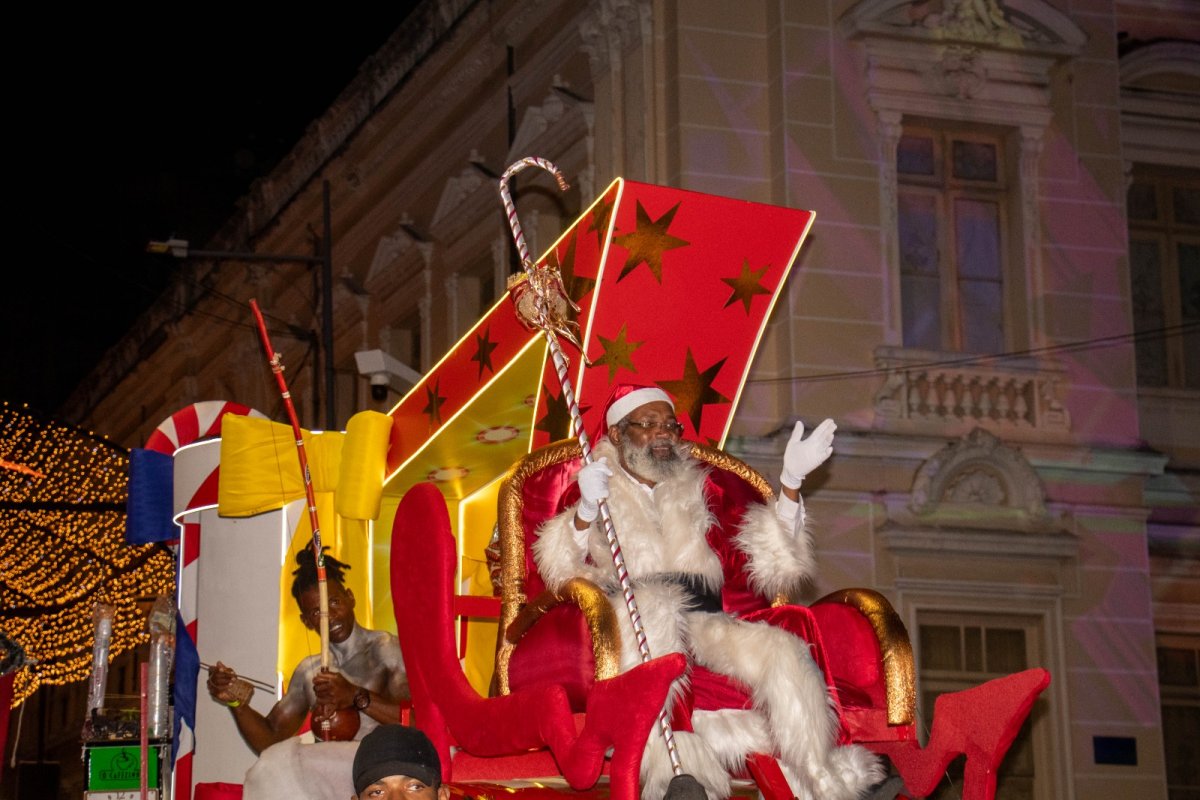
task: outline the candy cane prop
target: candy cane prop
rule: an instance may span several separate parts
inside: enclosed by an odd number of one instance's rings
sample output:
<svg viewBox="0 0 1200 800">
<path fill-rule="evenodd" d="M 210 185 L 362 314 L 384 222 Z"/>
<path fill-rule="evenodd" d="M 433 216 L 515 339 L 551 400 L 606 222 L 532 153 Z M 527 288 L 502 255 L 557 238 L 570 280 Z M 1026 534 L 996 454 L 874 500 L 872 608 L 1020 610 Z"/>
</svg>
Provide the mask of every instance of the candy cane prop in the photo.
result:
<svg viewBox="0 0 1200 800">
<path fill-rule="evenodd" d="M 548 266 L 538 270 L 531 259 L 508 187 L 508 182 L 513 175 L 529 166 L 539 167 L 553 174 L 560 188 L 565 191 L 569 186 L 561 172 L 553 163 L 538 157 L 527 157 L 510 165 L 499 180 L 499 191 L 528 283 L 528 290 L 517 301 L 518 315 L 527 326 L 541 331 L 545 336 L 560 383 L 562 395 L 570 412 L 571 426 L 582 451 L 584 464 L 592 463 L 592 450 L 568 374 L 568 360 L 558 339 L 560 335 L 566 336 L 578 346 L 571 323 L 567 318 L 568 308 L 578 309 L 566 293 L 558 270 Z M 606 500 L 601 498 L 599 505 L 605 535 L 642 662 L 651 661 L 646 635 L 612 518 Z M 675 777 L 668 789 L 668 797 L 676 790 L 704 792 L 694 778 L 684 774 L 667 714 L 664 709 L 659 716 L 659 726 Z M 674 784 L 682 777 L 697 785 L 685 789 Z"/>
<path fill-rule="evenodd" d="M 283 373 L 282 356 L 272 348 L 263 316 L 256 301 L 252 298 L 250 305 L 254 315 L 260 338 L 282 397 L 294 437 L 303 478 L 312 536 L 311 545 L 316 563 L 319 597 L 320 664 L 323 671 L 329 667 L 329 603 L 325 564 L 314 491 L 302 433 L 294 406 Z M 320 720 L 323 736 L 328 739 L 332 726 L 331 718 L 325 717 Z"/>
</svg>

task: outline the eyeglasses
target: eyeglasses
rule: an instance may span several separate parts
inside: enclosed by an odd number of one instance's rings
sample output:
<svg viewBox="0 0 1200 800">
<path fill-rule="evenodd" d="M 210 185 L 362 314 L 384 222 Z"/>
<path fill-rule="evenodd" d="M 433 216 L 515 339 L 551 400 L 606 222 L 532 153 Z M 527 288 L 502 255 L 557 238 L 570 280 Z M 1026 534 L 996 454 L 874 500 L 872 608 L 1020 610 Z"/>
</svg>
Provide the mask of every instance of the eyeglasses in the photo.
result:
<svg viewBox="0 0 1200 800">
<path fill-rule="evenodd" d="M 681 424 L 674 420 L 660 421 L 645 421 L 627 420 L 627 424 L 647 432 L 658 430 L 666 431 L 669 434 L 678 436 L 683 433 L 684 428 Z"/>
</svg>

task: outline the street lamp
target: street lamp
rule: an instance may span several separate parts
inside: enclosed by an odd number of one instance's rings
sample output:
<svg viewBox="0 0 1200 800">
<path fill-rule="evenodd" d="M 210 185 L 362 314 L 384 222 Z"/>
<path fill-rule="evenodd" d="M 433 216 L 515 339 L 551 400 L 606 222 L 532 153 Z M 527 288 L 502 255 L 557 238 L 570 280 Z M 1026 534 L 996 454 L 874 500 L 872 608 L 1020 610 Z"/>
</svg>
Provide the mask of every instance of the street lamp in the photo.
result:
<svg viewBox="0 0 1200 800">
<path fill-rule="evenodd" d="M 320 255 L 279 254 L 192 249 L 187 240 L 173 238 L 165 241 L 152 241 L 147 244 L 146 251 L 155 254 L 168 255 L 180 259 L 200 259 L 220 261 L 265 262 L 272 263 L 301 263 L 321 267 L 322 326 L 321 349 L 324 353 L 325 393 L 325 429 L 331 431 L 336 430 L 335 386 L 336 376 L 333 361 L 332 239 L 331 232 L 330 187 L 327 180 L 322 183 L 322 213 L 323 231 Z"/>
</svg>

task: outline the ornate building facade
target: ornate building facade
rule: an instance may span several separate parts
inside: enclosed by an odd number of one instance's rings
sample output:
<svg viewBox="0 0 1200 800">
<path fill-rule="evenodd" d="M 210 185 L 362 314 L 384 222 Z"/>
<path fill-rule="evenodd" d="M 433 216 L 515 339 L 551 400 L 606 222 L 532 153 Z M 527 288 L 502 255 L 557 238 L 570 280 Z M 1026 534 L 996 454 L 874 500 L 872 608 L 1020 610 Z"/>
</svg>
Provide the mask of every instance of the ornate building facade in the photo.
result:
<svg viewBox="0 0 1200 800">
<path fill-rule="evenodd" d="M 237 400 L 279 418 L 279 404 L 245 308 L 251 296 L 268 310 L 285 363 L 304 420 L 324 419 L 321 358 L 333 357 L 337 423 L 364 408 L 385 409 L 355 366 L 355 352 L 379 349 L 419 371 L 428 368 L 501 293 L 515 264 L 494 181 L 509 162 L 530 154 L 556 161 L 574 185 L 564 196 L 539 179 L 521 178 L 516 195 L 533 252 L 540 253 L 614 176 L 817 211 L 817 221 L 765 337 L 737 414 L 730 450 L 774 476 L 792 420 L 838 420 L 837 456 L 807 488 L 824 576 L 812 594 L 862 584 L 887 593 L 912 632 L 923 698 L 1029 666 L 1046 666 L 1054 677 L 1008 761 L 999 796 L 1007 798 L 1195 797 L 1200 781 L 1200 477 L 1200 17 L 1190 0 L 820 0 L 728 3 L 717 0 L 426 0 L 273 173 L 255 185 L 210 248 L 263 253 L 320 253 L 323 181 L 330 185 L 333 353 L 318 345 L 319 290 L 310 266 L 193 262 L 170 292 L 109 355 L 63 410 L 65 418 L 135 447 L 168 415 L 192 401 Z"/>
</svg>

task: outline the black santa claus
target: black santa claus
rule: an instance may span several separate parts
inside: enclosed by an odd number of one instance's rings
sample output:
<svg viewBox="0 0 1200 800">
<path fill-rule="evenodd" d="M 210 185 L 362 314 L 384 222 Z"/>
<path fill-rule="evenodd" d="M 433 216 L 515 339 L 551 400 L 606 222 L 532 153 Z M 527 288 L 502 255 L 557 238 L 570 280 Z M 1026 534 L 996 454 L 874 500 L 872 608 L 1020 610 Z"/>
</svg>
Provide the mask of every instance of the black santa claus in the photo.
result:
<svg viewBox="0 0 1200 800">
<path fill-rule="evenodd" d="M 690 682 L 677 685 L 673 703 L 677 723 L 681 704 L 689 709 L 692 732 L 677 729 L 675 736 L 683 768 L 701 782 L 710 798 L 725 798 L 731 793 L 730 772 L 740 772 L 749 753 L 775 753 L 793 791 L 802 800 L 849 800 L 874 795 L 885 772 L 877 757 L 864 748 L 844 742 L 829 685 L 807 642 L 790 631 L 737 613 L 730 595 L 753 593 L 769 600 L 798 588 L 815 574 L 812 547 L 799 487 L 803 478 L 831 455 L 835 423 L 826 419 L 805 440 L 803 424 L 798 422 L 785 450 L 781 497 L 772 502 L 732 503 L 721 483 L 721 475 L 693 457 L 669 396 L 659 388 L 619 385 L 605 407 L 606 432 L 594 448 L 594 462 L 584 466 L 559 502 L 560 512 L 541 527 L 533 549 L 540 575 L 552 590 L 579 575 L 605 588 L 622 624 L 622 671 L 640 663 L 635 639 L 615 577 L 599 513 L 599 500 L 607 499 L 636 595 L 651 654 L 683 652 L 692 664 Z M 652 731 L 641 762 L 642 797 L 661 798 L 673 774 L 663 739 Z M 699 702 L 701 677 L 713 676 L 749 691 L 745 703 Z M 730 562 L 738 562 L 741 586 L 731 586 Z"/>
</svg>

